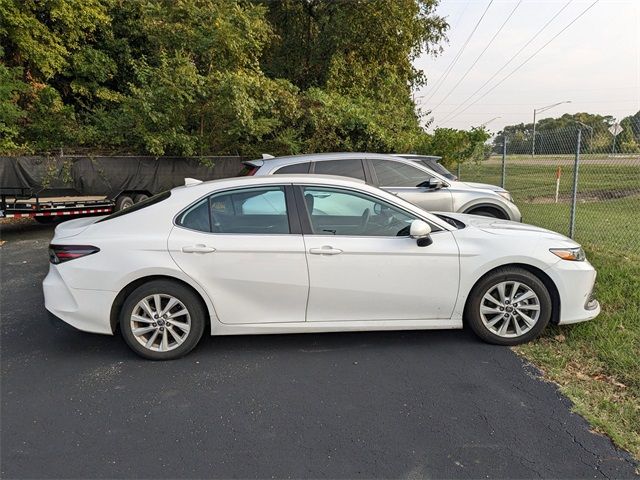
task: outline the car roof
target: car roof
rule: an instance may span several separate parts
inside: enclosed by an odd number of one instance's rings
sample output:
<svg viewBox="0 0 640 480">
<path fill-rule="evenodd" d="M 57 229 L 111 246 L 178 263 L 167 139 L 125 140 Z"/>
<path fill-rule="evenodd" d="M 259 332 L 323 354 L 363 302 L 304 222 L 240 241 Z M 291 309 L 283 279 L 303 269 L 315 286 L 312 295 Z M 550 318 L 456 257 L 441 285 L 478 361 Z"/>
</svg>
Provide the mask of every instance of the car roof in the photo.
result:
<svg viewBox="0 0 640 480">
<path fill-rule="evenodd" d="M 397 157 L 403 158 L 416 161 L 427 160 L 432 160 L 436 162 L 438 162 L 443 159 L 442 158 L 441 156 L 427 155 L 413 154 L 392 154 L 392 156 Z"/>
<path fill-rule="evenodd" d="M 408 161 L 401 157 L 390 154 L 385 154 L 365 152 L 328 152 L 324 153 L 319 153 L 292 155 L 250 160 L 243 162 L 257 166 L 268 165 L 271 167 L 276 167 L 282 165 L 286 165 L 305 162 L 312 162 L 334 160 L 363 159 L 361 158 L 399 161 Z"/>
<path fill-rule="evenodd" d="M 343 186 L 355 184 L 359 186 L 363 186 L 367 183 L 360 179 L 334 175 L 318 174 L 285 174 L 287 175 L 267 176 L 250 176 L 230 177 L 178 186 L 173 189 L 179 191 L 185 189 L 195 190 L 203 189 L 210 190 L 212 186 L 222 189 L 228 187 L 258 184 L 279 184 L 286 183 L 307 184 L 322 183 L 328 185 L 336 185 Z"/>
</svg>

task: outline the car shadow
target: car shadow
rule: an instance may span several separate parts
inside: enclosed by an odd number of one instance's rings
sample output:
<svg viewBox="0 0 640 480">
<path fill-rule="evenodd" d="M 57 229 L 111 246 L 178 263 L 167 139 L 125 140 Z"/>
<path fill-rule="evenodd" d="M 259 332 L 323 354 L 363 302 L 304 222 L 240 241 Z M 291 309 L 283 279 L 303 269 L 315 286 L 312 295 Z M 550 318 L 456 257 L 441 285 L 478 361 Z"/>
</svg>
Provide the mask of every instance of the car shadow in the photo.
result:
<svg viewBox="0 0 640 480">
<path fill-rule="evenodd" d="M 462 330 L 427 330 L 315 333 L 213 336 L 205 334 L 195 349 L 184 358 L 199 360 L 220 355 L 239 354 L 246 352 L 266 354 L 306 354 L 327 353 L 347 350 L 360 351 L 383 348 L 387 349 L 406 348 L 449 349 L 493 347 L 483 343 L 468 329 Z M 134 360 L 140 358 L 129 349 L 118 331 L 114 336 L 93 334 L 80 331 L 61 322 L 47 322 L 46 333 L 39 345 L 32 346 L 55 355 L 74 356 L 108 356 L 112 359 L 123 359 Z M 33 334 L 27 332 L 33 340 Z"/>
</svg>

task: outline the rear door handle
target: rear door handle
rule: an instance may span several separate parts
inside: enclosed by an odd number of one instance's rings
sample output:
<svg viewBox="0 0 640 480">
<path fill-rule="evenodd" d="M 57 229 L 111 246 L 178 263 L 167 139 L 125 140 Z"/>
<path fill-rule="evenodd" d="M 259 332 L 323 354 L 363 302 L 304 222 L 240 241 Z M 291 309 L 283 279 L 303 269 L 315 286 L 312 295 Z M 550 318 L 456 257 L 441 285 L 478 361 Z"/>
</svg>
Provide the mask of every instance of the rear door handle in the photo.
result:
<svg viewBox="0 0 640 480">
<path fill-rule="evenodd" d="M 343 252 L 342 250 L 334 248 L 330 246 L 325 245 L 320 248 L 310 248 L 309 253 L 317 255 L 337 255 Z"/>
<path fill-rule="evenodd" d="M 198 244 L 196 245 L 186 246 L 182 247 L 182 252 L 187 253 L 210 253 L 215 252 L 216 249 L 212 247 L 202 244 Z"/>
</svg>

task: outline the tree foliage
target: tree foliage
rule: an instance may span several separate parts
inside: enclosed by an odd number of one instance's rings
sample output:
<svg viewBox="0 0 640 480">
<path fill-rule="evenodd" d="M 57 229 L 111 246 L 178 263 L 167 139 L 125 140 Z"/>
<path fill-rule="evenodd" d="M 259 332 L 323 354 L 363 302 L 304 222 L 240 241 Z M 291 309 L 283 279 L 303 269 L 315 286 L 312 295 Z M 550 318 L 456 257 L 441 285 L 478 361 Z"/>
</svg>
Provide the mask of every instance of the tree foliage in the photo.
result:
<svg viewBox="0 0 640 480">
<path fill-rule="evenodd" d="M 478 162 L 484 160 L 486 156 L 486 149 L 485 144 L 491 135 L 482 127 L 467 131 L 448 128 L 439 128 L 435 130 L 433 136 L 428 139 L 425 153 L 441 156 L 444 164 L 450 167 L 468 161 L 473 161 Z"/>
<path fill-rule="evenodd" d="M 445 157 L 472 158 L 474 135 L 462 135 L 464 147 L 445 149 L 445 137 L 456 132 L 436 132 L 433 139 L 424 132 L 411 97 L 411 89 L 424 84 L 425 74 L 413 67 L 412 59 L 424 52 L 438 54 L 448 26 L 445 20 L 434 13 L 438 0 L 353 0 L 345 3 L 329 0 L 87 0 L 0 0 L 0 149 L 4 152 L 27 152 L 84 147 L 101 151 L 179 155 L 285 153 L 346 150 L 369 150 L 387 152 L 446 150 Z"/>
<path fill-rule="evenodd" d="M 584 113 L 565 114 L 557 118 L 543 118 L 536 123 L 536 154 L 555 153 L 575 153 L 578 128 L 583 130 L 581 149 L 583 153 L 609 152 L 613 150 L 614 137 L 608 130 L 616 122 L 613 116 Z M 509 153 L 528 154 L 532 152 L 533 123 L 521 124 L 506 126 L 494 139 L 494 151 L 498 153 L 502 151 L 503 135 L 507 136 Z M 617 145 L 616 152 L 636 153 L 640 152 L 640 111 L 634 115 L 626 117 L 620 121 L 623 131 L 615 140 Z"/>
</svg>

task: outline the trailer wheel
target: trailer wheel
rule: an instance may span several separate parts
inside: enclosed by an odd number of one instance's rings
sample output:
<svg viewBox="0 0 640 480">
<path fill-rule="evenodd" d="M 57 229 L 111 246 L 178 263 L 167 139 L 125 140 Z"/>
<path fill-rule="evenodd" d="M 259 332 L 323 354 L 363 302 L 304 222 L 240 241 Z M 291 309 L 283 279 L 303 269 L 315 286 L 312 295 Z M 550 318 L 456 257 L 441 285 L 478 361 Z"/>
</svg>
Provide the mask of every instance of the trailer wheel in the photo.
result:
<svg viewBox="0 0 640 480">
<path fill-rule="evenodd" d="M 33 218 L 36 220 L 35 221 L 41 224 L 52 224 L 61 222 L 62 218 L 61 216 L 37 216 Z"/>
<path fill-rule="evenodd" d="M 145 194 L 138 194 L 133 197 L 134 204 L 135 203 L 139 203 L 149 198 L 149 196 Z"/>
<path fill-rule="evenodd" d="M 116 199 L 115 206 L 115 211 L 119 211 L 124 210 L 132 206 L 133 206 L 134 202 L 132 198 L 130 196 L 126 195 L 121 195 Z"/>
</svg>

